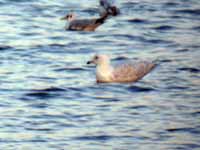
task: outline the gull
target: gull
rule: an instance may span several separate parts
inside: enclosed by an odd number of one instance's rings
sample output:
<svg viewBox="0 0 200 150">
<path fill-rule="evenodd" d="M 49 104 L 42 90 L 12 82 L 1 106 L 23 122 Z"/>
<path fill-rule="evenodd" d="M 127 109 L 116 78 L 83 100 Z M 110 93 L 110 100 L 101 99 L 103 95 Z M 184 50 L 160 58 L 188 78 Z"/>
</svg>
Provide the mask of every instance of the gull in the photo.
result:
<svg viewBox="0 0 200 150">
<path fill-rule="evenodd" d="M 65 28 L 66 30 L 70 30 L 85 31 L 95 31 L 95 29 L 99 26 L 104 23 L 107 17 L 107 14 L 104 14 L 106 15 L 99 17 L 101 18 L 85 19 L 76 19 L 76 18 L 75 14 L 71 13 L 69 14 L 68 14 L 62 18 L 60 19 L 63 20 L 67 20 L 68 22 L 68 23 Z"/>
<path fill-rule="evenodd" d="M 111 4 L 112 3 L 107 1 L 109 0 L 99 0 L 100 8 L 99 7 L 100 12 L 100 16 L 104 16 L 106 14 L 114 16 L 118 16 L 116 15 L 120 14 L 120 10 L 115 6 Z"/>
<path fill-rule="evenodd" d="M 125 63 L 115 67 L 111 66 L 110 62 L 110 58 L 107 55 L 101 54 L 97 55 L 95 55 L 92 60 L 87 62 L 87 64 L 92 64 L 92 63 L 96 65 L 96 79 L 97 83 L 105 83 L 116 82 L 120 83 L 135 82 L 142 78 L 148 73 L 155 67 L 155 64 L 151 62 L 143 61 L 138 62 L 133 64 L 134 63 Z"/>
</svg>

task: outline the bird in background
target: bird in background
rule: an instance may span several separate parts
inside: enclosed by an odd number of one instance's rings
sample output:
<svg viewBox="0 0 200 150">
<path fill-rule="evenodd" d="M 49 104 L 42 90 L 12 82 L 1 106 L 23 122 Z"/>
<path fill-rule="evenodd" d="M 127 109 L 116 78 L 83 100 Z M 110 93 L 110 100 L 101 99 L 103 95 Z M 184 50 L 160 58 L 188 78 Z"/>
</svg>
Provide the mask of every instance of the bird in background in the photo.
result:
<svg viewBox="0 0 200 150">
<path fill-rule="evenodd" d="M 154 63 L 146 61 L 140 61 L 135 63 L 131 62 L 126 62 L 115 67 L 111 65 L 111 63 L 110 59 L 107 55 L 101 54 L 94 56 L 91 61 L 88 61 L 87 64 L 95 64 L 96 66 L 96 79 L 97 83 L 105 83 L 116 82 L 120 83 L 135 82 L 142 78 L 147 74 L 156 66 Z"/>
<path fill-rule="evenodd" d="M 99 10 L 100 17 L 99 18 L 83 19 L 77 19 L 76 15 L 74 13 L 70 13 L 60 19 L 62 20 L 66 20 L 67 22 L 66 27 L 65 25 L 65 30 L 82 31 L 95 31 L 97 27 L 98 27 L 103 24 L 108 17 L 109 16 L 115 16 L 119 14 L 120 12 L 118 8 L 116 6 L 112 5 L 112 3 L 107 0 L 99 0 L 100 7 Z"/>
<path fill-rule="evenodd" d="M 63 20 L 67 20 L 67 23 L 65 27 L 65 30 L 69 30 L 84 31 L 95 31 L 95 29 L 104 23 L 108 15 L 109 14 L 105 14 L 105 15 L 98 18 L 84 19 L 77 19 L 75 14 L 73 13 L 69 13 L 71 14 L 68 14 L 62 18 L 60 19 Z"/>
</svg>

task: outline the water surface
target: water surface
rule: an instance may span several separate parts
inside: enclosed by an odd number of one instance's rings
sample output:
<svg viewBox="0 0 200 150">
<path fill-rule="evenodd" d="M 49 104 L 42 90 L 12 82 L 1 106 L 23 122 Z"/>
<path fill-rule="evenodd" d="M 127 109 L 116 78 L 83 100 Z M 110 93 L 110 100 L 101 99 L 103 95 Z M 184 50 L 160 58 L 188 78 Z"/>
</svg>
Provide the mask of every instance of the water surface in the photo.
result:
<svg viewBox="0 0 200 150">
<path fill-rule="evenodd" d="M 117 4 L 121 11 L 121 16 L 111 18 L 94 32 L 76 32 L 64 31 L 64 23 L 58 19 L 70 11 L 76 12 L 78 17 L 86 18 L 99 16 L 96 12 L 98 1 L 81 0 L 69 2 L 62 0 L 51 1 L 45 0 L 0 0 L 0 106 L 0 150 L 20 150 L 25 149 L 37 150 L 41 149 L 56 150 L 100 150 L 104 149 L 123 150 L 147 150 L 151 149 L 160 150 L 177 150 L 200 149 L 200 74 L 199 50 L 200 46 L 200 0 L 172 0 L 118 0 Z M 137 83 L 123 84 L 95 84 L 94 66 L 87 66 L 86 62 L 96 53 L 104 53 L 112 56 L 114 62 L 129 59 L 127 58 L 156 60 L 159 65 L 148 75 Z"/>
</svg>

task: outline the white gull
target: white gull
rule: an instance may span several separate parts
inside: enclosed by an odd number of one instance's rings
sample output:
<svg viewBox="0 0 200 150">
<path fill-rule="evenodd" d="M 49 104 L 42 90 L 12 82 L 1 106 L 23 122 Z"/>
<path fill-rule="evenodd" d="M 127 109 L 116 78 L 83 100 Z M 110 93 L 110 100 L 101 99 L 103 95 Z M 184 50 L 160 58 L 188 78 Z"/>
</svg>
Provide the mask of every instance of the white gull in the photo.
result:
<svg viewBox="0 0 200 150">
<path fill-rule="evenodd" d="M 91 64 L 92 63 L 96 65 L 96 81 L 99 82 L 118 82 L 122 83 L 129 82 L 135 82 L 142 78 L 148 73 L 155 67 L 155 64 L 151 62 L 145 61 L 141 61 L 134 64 L 132 63 L 125 63 L 115 67 L 111 66 L 110 62 L 110 58 L 106 55 L 100 54 L 102 55 L 95 55 L 92 60 L 87 62 L 87 64 Z"/>
</svg>

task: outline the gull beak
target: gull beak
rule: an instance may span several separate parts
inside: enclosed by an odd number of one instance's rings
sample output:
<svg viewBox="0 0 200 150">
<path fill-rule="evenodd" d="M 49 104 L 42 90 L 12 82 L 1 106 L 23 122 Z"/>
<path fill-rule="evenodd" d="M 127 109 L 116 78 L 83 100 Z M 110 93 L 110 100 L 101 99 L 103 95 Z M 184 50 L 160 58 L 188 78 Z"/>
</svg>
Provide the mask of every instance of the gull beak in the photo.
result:
<svg viewBox="0 0 200 150">
<path fill-rule="evenodd" d="M 89 61 L 88 60 L 87 64 L 91 64 L 93 62 Z"/>
<path fill-rule="evenodd" d="M 60 20 L 67 20 L 67 16 L 63 16 L 65 17 L 60 18 Z"/>
<path fill-rule="evenodd" d="M 93 61 L 88 61 L 87 64 L 91 64 L 95 62 Z"/>
</svg>

